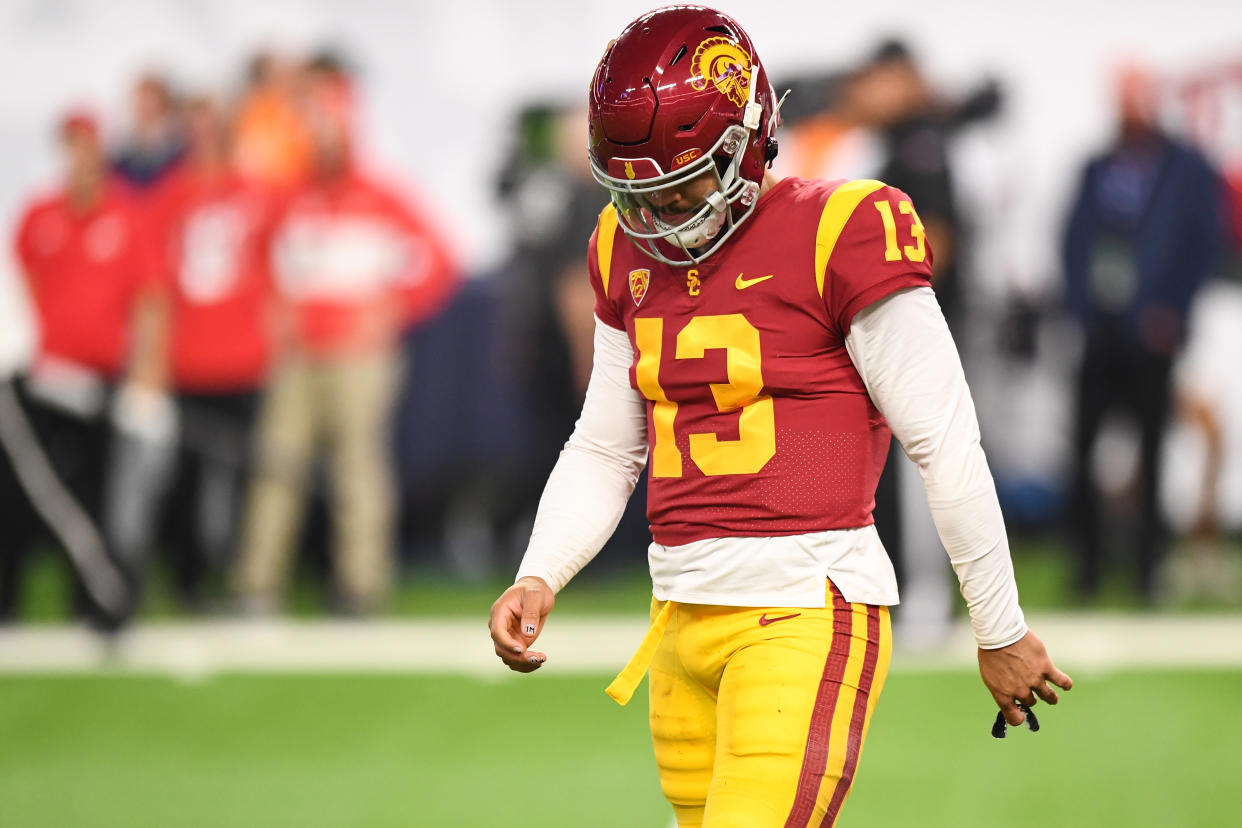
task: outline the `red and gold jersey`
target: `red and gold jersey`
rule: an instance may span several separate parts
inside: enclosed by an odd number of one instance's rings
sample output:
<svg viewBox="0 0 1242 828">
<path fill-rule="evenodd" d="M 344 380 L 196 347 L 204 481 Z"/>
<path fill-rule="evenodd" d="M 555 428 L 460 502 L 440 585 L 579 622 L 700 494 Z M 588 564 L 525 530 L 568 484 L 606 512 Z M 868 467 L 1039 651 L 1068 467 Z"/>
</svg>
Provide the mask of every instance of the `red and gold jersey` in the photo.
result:
<svg viewBox="0 0 1242 828">
<path fill-rule="evenodd" d="M 857 311 L 899 289 L 929 284 L 932 256 L 912 204 L 904 193 L 875 181 L 824 182 L 790 178 L 775 185 L 724 247 L 696 267 L 673 267 L 653 261 L 627 242 L 611 206 L 605 209 L 589 246 L 589 265 L 599 319 L 627 333 L 635 353 L 630 382 L 647 400 L 650 451 L 648 513 L 655 542 L 669 547 L 716 537 L 791 535 L 872 524 L 875 489 L 889 445 L 889 431 L 846 352 L 845 337 Z"/>
</svg>

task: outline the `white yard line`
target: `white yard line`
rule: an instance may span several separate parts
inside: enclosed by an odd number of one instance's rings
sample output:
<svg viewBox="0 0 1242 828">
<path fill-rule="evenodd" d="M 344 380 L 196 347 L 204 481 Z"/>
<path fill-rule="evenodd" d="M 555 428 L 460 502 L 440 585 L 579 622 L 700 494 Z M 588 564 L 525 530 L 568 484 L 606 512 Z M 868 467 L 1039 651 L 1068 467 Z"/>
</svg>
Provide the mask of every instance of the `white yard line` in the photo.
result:
<svg viewBox="0 0 1242 828">
<path fill-rule="evenodd" d="M 436 619 L 363 622 L 272 620 L 173 621 L 140 625 L 109 644 L 82 627 L 37 625 L 0 627 L 0 674 L 158 674 L 193 680 L 224 672 L 259 673 L 363 672 L 453 674 L 500 679 L 509 675 L 494 657 L 483 619 Z M 1138 616 L 1107 614 L 1033 616 L 1030 621 L 1066 670 L 1106 671 L 1129 668 L 1211 668 L 1242 669 L 1242 616 Z M 618 617 L 553 619 L 537 646 L 548 653 L 547 673 L 605 675 L 623 667 L 647 629 L 644 618 Z M 892 668 L 899 672 L 957 670 L 973 666 L 976 654 L 968 625 L 955 625 L 946 639 L 931 649 L 897 649 Z"/>
</svg>

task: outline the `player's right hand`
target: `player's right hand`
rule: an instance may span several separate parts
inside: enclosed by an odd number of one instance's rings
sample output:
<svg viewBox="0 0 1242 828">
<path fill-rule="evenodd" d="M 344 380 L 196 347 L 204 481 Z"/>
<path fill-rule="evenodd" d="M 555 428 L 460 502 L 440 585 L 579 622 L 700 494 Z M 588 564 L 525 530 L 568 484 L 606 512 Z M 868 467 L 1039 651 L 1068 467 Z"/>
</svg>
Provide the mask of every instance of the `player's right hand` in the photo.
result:
<svg viewBox="0 0 1242 828">
<path fill-rule="evenodd" d="M 520 579 L 500 596 L 492 606 L 489 622 L 489 628 L 497 656 L 514 671 L 530 672 L 539 668 L 547 659 L 546 654 L 529 649 L 542 630 L 545 621 L 555 602 L 554 593 L 545 581 L 538 577 L 528 576 Z"/>
</svg>

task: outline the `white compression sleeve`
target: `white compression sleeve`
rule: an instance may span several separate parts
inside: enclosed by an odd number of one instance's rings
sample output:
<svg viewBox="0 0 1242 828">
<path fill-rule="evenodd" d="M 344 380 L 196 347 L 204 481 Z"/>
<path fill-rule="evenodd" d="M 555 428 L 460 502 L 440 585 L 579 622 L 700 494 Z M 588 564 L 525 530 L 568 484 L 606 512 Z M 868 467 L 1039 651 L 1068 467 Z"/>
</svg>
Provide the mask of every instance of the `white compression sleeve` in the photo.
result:
<svg viewBox="0 0 1242 828">
<path fill-rule="evenodd" d="M 629 383 L 629 370 L 634 355 L 627 335 L 596 319 L 593 366 L 581 415 L 546 484 L 537 511 L 531 539 L 516 577 L 540 576 L 557 592 L 597 554 L 615 529 L 647 459 L 646 405 Z"/>
<path fill-rule="evenodd" d="M 975 410 L 954 343 L 931 287 L 901 290 L 863 309 L 855 316 L 846 339 L 847 349 L 873 400 L 908 455 L 920 468 L 935 525 L 952 563 L 968 607 L 977 644 L 984 648 L 998 648 L 1015 642 L 1028 631 L 1020 605 L 1004 523 L 994 485 L 981 444 Z"/>
</svg>

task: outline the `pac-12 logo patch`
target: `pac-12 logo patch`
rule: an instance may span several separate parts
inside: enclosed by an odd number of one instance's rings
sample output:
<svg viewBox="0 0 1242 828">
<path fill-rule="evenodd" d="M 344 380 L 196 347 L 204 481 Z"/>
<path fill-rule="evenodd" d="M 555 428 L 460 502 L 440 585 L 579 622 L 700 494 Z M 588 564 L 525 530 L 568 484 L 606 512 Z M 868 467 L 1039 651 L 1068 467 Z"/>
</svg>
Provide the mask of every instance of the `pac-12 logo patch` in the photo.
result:
<svg viewBox="0 0 1242 828">
<path fill-rule="evenodd" d="M 750 57 L 736 42 L 724 37 L 714 37 L 703 41 L 696 50 L 693 58 L 696 76 L 691 79 L 691 87 L 697 90 L 705 90 L 709 81 L 725 96 L 738 106 L 744 105 L 748 98 L 752 72 L 752 62 Z"/>
<path fill-rule="evenodd" d="M 648 269 L 637 269 L 630 272 L 629 279 L 631 294 L 636 306 L 640 306 L 646 294 L 649 286 L 650 272 Z"/>
</svg>

